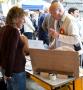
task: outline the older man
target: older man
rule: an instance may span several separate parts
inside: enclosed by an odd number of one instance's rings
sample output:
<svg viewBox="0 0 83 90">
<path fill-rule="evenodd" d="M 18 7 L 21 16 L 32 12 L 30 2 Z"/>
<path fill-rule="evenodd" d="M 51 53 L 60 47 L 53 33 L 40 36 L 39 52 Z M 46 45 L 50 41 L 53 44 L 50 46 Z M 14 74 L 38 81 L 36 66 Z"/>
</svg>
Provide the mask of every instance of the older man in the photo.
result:
<svg viewBox="0 0 83 90">
<path fill-rule="evenodd" d="M 57 24 L 57 28 L 56 26 L 55 30 L 51 28 L 50 27 L 49 34 L 56 39 L 56 47 L 65 46 L 69 46 L 75 49 L 76 50 L 80 50 L 82 48 L 82 44 L 80 39 L 79 30 L 78 26 L 77 25 L 76 21 L 74 17 L 65 12 L 63 5 L 59 2 L 54 2 L 56 3 L 51 4 L 50 9 L 49 9 L 51 14 L 54 18 L 54 19 L 58 21 Z M 78 46 L 80 47 L 77 47 Z"/>
<path fill-rule="evenodd" d="M 56 26 L 57 20 L 55 20 L 53 16 L 49 13 L 45 18 L 42 24 L 43 31 L 44 29 L 45 31 L 50 29 L 51 28 L 57 27 L 53 25 L 55 24 Z M 49 45 L 53 43 L 54 41 L 54 39 L 49 35 L 48 34 L 49 38 Z M 63 0 L 52 0 L 51 4 L 52 4 L 56 2 L 61 2 L 62 4 Z M 54 45 L 53 49 L 55 47 Z"/>
<path fill-rule="evenodd" d="M 55 30 L 52 28 L 50 28 L 49 33 L 54 39 L 55 37 L 55 44 L 56 48 L 62 46 L 68 46 L 72 48 L 77 51 L 82 50 L 83 48 L 81 40 L 81 37 L 79 33 L 80 33 L 79 28 L 76 22 L 76 19 L 71 15 L 65 12 L 63 5 L 59 2 L 54 2 L 56 3 L 51 4 L 50 9 L 49 9 L 51 14 L 54 18 L 54 19 L 58 21 L 57 24 L 57 28 L 56 26 Z M 83 54 L 82 56 L 81 54 L 81 64 L 83 67 L 82 62 L 83 61 L 82 58 Z M 51 45 L 50 47 L 52 47 Z"/>
</svg>

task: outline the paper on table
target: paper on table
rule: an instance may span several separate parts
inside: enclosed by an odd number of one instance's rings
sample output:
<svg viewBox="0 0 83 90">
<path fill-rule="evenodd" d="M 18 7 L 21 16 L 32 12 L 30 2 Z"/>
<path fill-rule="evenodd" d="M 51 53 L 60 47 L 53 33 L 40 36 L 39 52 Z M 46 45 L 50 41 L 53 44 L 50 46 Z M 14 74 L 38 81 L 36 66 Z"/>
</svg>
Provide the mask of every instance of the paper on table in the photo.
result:
<svg viewBox="0 0 83 90">
<path fill-rule="evenodd" d="M 33 48 L 40 49 L 45 49 L 44 46 L 43 41 L 39 40 L 28 40 L 29 46 L 29 48 Z"/>
</svg>

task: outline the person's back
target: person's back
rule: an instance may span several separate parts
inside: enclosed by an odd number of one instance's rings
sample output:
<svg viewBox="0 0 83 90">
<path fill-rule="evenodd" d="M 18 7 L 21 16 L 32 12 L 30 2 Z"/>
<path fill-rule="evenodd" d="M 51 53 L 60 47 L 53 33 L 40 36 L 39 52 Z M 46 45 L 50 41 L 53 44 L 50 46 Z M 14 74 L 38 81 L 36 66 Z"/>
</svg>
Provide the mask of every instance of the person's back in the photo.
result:
<svg viewBox="0 0 83 90">
<path fill-rule="evenodd" d="M 34 27 L 32 22 L 29 17 L 28 12 L 26 12 L 25 22 L 23 27 L 24 31 L 23 34 L 29 39 L 33 39 L 33 34 L 35 30 L 35 27 Z"/>
</svg>

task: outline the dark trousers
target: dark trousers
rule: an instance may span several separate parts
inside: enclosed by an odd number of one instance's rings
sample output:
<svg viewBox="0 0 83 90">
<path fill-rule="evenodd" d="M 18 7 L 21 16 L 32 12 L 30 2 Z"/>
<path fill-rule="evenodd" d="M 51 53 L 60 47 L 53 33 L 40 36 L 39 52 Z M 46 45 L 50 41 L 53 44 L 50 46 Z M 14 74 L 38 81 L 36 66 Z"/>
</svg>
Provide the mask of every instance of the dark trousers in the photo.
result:
<svg viewBox="0 0 83 90">
<path fill-rule="evenodd" d="M 43 30 L 44 29 L 40 29 L 38 32 L 38 39 L 43 41 L 43 43 L 49 45 L 49 41 L 48 32 Z"/>
<path fill-rule="evenodd" d="M 3 78 L 1 79 L 0 80 L 0 90 L 7 90 L 7 86 Z"/>
<path fill-rule="evenodd" d="M 33 37 L 33 33 L 31 32 L 26 32 L 22 33 L 29 39 L 32 39 Z"/>
</svg>

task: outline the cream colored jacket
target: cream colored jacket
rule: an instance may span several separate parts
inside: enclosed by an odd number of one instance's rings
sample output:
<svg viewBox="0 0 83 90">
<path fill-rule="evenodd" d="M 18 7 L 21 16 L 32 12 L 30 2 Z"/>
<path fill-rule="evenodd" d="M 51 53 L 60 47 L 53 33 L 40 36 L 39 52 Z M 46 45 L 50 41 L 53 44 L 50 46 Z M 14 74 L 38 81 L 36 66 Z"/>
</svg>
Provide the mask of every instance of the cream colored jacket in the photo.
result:
<svg viewBox="0 0 83 90">
<path fill-rule="evenodd" d="M 69 14 L 65 13 L 62 18 L 61 20 L 62 24 L 60 27 L 59 32 L 60 33 L 59 38 L 56 39 L 56 47 L 63 46 L 69 46 L 73 48 L 75 47 L 72 45 L 79 43 L 80 43 L 82 49 L 82 47 L 81 38 L 79 32 L 80 32 L 76 22 L 75 18 Z"/>
</svg>

